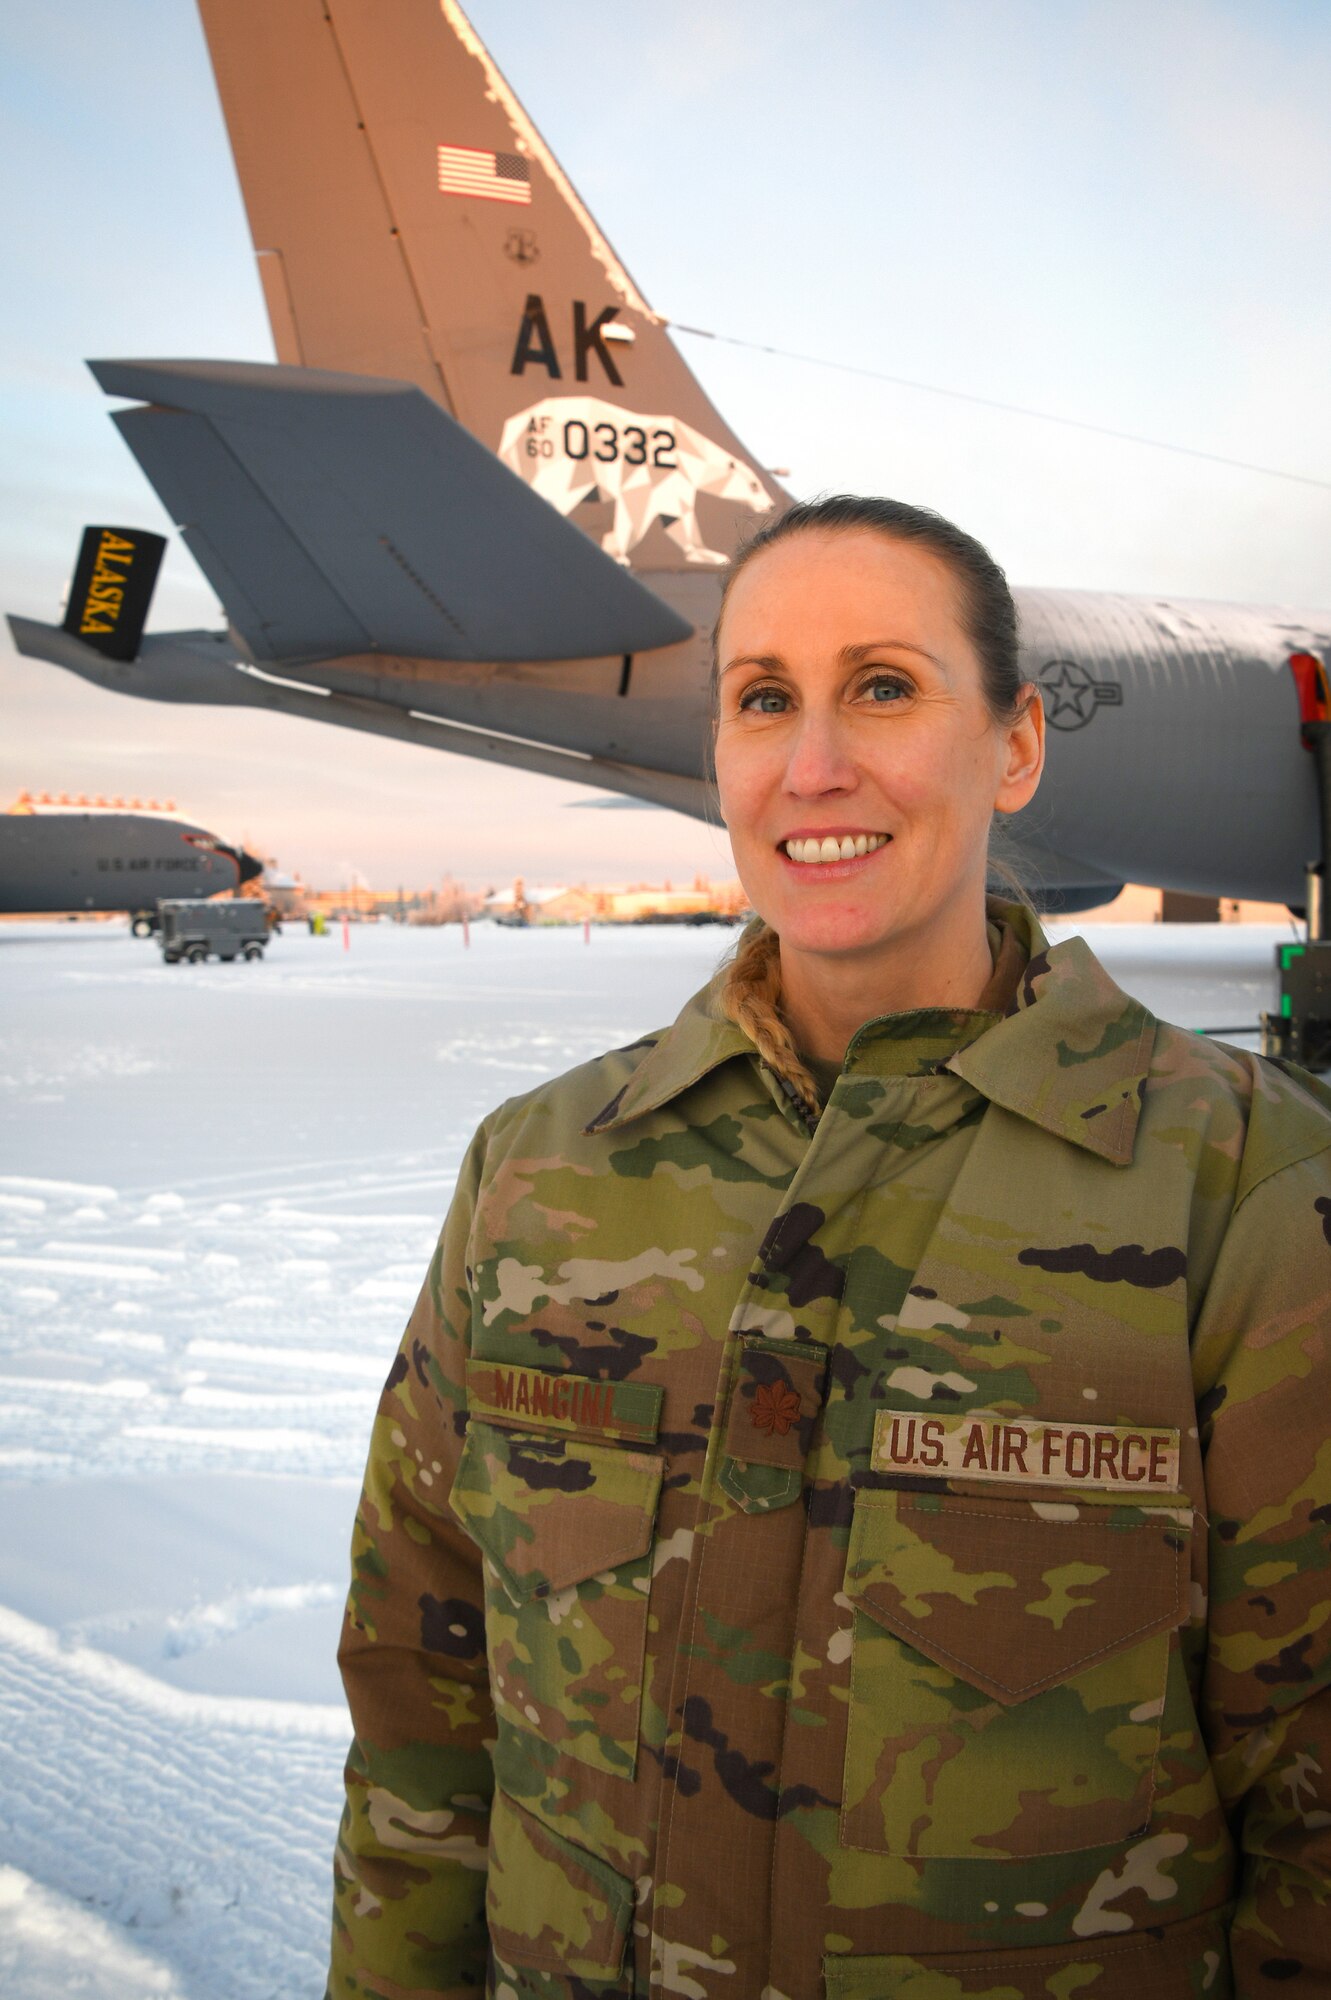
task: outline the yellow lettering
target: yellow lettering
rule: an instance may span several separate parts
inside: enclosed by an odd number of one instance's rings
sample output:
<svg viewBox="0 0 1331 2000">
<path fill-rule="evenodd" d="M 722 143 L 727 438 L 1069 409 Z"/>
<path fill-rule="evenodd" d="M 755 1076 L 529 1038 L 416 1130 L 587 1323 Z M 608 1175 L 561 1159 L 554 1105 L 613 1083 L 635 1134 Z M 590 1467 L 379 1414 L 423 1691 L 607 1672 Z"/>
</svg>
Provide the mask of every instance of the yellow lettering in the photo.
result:
<svg viewBox="0 0 1331 2000">
<path fill-rule="evenodd" d="M 120 559 L 124 560 L 127 555 L 131 560 L 136 545 L 130 540 L 116 536 L 111 531 L 105 530 L 100 538 L 98 552 L 99 558 L 122 551 Z"/>
</svg>

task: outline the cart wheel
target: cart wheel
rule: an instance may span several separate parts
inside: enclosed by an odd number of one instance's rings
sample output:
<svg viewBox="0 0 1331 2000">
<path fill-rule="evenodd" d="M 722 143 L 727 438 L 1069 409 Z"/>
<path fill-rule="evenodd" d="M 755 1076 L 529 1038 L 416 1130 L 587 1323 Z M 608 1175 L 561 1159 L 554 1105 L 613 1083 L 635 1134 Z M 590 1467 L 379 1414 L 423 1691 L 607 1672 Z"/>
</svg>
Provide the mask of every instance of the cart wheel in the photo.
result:
<svg viewBox="0 0 1331 2000">
<path fill-rule="evenodd" d="M 163 961 L 167 964 L 175 964 L 180 962 L 181 954 L 178 950 L 163 951 Z"/>
<path fill-rule="evenodd" d="M 131 923 L 131 932 L 134 937 L 141 938 L 151 936 L 154 927 L 151 918 L 144 916 L 135 916 Z"/>
<path fill-rule="evenodd" d="M 186 950 L 185 955 L 188 962 L 192 964 L 204 963 L 208 956 L 208 951 L 206 946 L 202 944 L 193 944 Z"/>
<path fill-rule="evenodd" d="M 248 961 L 257 961 L 263 958 L 263 946 L 257 943 L 249 943 L 244 946 L 242 952 L 243 958 Z"/>
</svg>

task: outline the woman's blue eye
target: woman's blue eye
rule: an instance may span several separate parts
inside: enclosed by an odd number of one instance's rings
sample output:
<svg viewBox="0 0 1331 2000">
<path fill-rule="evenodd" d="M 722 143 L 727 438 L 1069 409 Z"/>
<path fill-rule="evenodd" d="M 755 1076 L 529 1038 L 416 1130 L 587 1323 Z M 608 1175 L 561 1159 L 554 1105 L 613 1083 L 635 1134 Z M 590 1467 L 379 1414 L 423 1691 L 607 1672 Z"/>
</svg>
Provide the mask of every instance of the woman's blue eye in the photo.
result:
<svg viewBox="0 0 1331 2000">
<path fill-rule="evenodd" d="M 762 713 L 775 714 L 783 711 L 787 701 L 785 693 L 780 689 L 773 687 L 760 687 L 749 692 L 741 699 L 740 708 L 755 709 Z"/>
<path fill-rule="evenodd" d="M 902 681 L 895 679 L 876 679 L 869 683 L 866 690 L 875 704 L 887 704 L 906 697 L 910 691 Z"/>
</svg>

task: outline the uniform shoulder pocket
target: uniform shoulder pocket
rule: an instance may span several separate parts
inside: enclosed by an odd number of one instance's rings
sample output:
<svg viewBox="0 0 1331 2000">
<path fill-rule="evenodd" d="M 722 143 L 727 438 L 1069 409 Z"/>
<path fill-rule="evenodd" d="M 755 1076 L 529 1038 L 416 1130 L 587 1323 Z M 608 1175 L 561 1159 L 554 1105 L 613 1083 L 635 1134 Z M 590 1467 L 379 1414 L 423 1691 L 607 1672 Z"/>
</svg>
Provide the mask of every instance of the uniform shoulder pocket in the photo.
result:
<svg viewBox="0 0 1331 2000">
<path fill-rule="evenodd" d="M 857 1497 L 845 1587 L 855 1611 L 842 1836 L 848 1846 L 930 1857 L 1032 1856 L 1107 1845 L 1139 1832 L 1149 1819 L 1172 1636 L 1187 1615 L 1191 1510 L 1185 1505 L 1072 1502 L 914 1492 L 862 1491 Z"/>
</svg>

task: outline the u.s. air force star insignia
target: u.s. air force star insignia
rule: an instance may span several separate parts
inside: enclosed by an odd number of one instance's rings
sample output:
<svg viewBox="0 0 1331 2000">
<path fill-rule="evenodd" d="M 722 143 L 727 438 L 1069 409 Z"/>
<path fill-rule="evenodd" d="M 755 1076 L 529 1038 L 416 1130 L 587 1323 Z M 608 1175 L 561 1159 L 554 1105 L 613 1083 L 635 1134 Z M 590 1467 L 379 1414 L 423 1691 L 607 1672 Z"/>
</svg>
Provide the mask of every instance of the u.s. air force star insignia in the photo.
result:
<svg viewBox="0 0 1331 2000">
<path fill-rule="evenodd" d="M 1076 730 L 1088 723 L 1100 707 L 1122 706 L 1123 692 L 1118 682 L 1098 681 L 1079 663 L 1060 659 L 1045 663 L 1039 670 L 1036 678 L 1043 694 L 1046 718 L 1050 725 L 1061 730 Z"/>
</svg>

